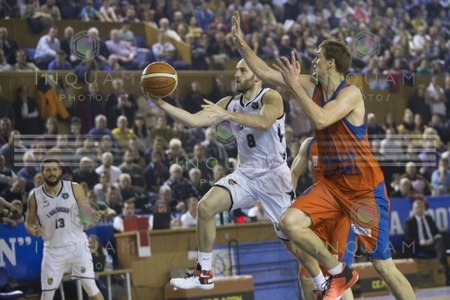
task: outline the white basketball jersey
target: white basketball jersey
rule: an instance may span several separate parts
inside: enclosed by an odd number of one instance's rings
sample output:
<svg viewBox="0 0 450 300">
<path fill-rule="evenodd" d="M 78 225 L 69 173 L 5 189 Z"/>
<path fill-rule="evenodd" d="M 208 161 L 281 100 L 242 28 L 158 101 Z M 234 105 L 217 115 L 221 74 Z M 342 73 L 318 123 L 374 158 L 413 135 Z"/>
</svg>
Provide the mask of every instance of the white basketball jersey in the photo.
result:
<svg viewBox="0 0 450 300">
<path fill-rule="evenodd" d="M 86 242 L 87 237 L 83 230 L 83 225 L 76 217 L 78 210 L 77 202 L 75 198 L 71 181 L 61 181 L 61 187 L 56 196 L 52 196 L 47 193 L 43 185 L 35 189 L 34 193 L 37 205 L 37 214 L 39 222 L 43 230 L 42 236 L 44 241 L 44 246 L 49 247 L 65 247 L 69 245 L 84 243 Z"/>
<path fill-rule="evenodd" d="M 263 174 L 267 171 L 278 167 L 286 161 L 285 120 L 285 114 L 276 120 L 268 131 L 254 129 L 232 122 L 233 133 L 236 138 L 240 163 L 237 170 L 249 176 L 258 176 Z M 262 99 L 265 94 L 272 89 L 264 88 L 258 94 L 255 98 L 244 104 L 242 94 L 236 96 L 227 104 L 226 110 L 237 113 L 246 114 L 260 115 L 263 106 Z"/>
</svg>

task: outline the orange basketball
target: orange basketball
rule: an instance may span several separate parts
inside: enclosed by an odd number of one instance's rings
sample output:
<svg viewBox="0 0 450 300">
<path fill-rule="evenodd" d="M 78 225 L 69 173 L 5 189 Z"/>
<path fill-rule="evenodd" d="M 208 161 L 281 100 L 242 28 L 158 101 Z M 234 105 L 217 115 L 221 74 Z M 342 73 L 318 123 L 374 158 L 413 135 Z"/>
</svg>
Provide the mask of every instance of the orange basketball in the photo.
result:
<svg viewBox="0 0 450 300">
<path fill-rule="evenodd" d="M 165 97 L 169 95 L 176 89 L 178 81 L 177 73 L 174 68 L 170 65 L 164 62 L 155 62 L 148 65 L 143 71 L 141 77 L 141 88 L 143 92 L 147 93 L 151 96 L 157 98 L 161 98 Z"/>
</svg>

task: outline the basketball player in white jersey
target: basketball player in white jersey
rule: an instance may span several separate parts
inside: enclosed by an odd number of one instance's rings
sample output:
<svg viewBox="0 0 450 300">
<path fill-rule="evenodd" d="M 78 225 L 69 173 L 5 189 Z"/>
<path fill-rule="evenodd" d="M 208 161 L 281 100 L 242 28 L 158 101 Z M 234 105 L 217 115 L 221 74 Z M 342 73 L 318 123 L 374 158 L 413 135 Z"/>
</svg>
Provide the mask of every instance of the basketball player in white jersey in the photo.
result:
<svg viewBox="0 0 450 300">
<path fill-rule="evenodd" d="M 235 76 L 236 90 L 240 94 L 236 96 L 229 96 L 222 99 L 216 104 L 206 100 L 202 111 L 192 114 L 182 109 L 173 106 L 160 99 L 153 99 L 147 95 L 157 106 L 175 120 L 189 127 L 205 127 L 217 124 L 221 121 L 230 121 L 233 126 L 233 132 L 236 138 L 238 147 L 239 164 L 233 173 L 219 180 L 201 200 L 198 205 L 197 240 L 199 249 L 197 266 L 194 272 L 184 278 L 176 278 L 171 280 L 172 285 L 181 289 L 190 289 L 195 288 L 207 290 L 214 288 L 212 268 L 212 251 L 216 235 L 215 214 L 248 206 L 255 201 L 259 200 L 265 212 L 273 222 L 277 235 L 283 242 L 287 249 L 299 259 L 295 246 L 290 242 L 286 238 L 278 228 L 277 223 L 284 211 L 290 206 L 294 196 L 290 178 L 290 170 L 286 163 L 285 118 L 282 97 L 278 92 L 267 88 L 262 88 L 262 83 L 251 71 L 243 59 L 237 63 Z"/>
<path fill-rule="evenodd" d="M 35 189 L 28 199 L 28 210 L 25 225 L 26 230 L 32 235 L 37 237 L 42 236 L 44 243 L 43 259 L 41 269 L 41 285 L 42 291 L 41 300 L 52 300 L 56 290 L 59 286 L 64 273 L 71 272 L 71 278 L 80 280 L 83 287 L 91 300 L 103 300 L 104 298 L 95 283 L 95 277 L 92 260 L 92 256 L 87 245 L 87 237 L 84 231 L 84 225 L 75 218 L 79 207 L 90 206 L 83 189 L 79 184 L 61 180 L 61 169 L 59 161 L 54 159 L 46 159 L 40 164 L 45 184 Z M 94 212 L 93 218 L 90 224 L 95 224 L 100 220 L 102 212 Z"/>
</svg>

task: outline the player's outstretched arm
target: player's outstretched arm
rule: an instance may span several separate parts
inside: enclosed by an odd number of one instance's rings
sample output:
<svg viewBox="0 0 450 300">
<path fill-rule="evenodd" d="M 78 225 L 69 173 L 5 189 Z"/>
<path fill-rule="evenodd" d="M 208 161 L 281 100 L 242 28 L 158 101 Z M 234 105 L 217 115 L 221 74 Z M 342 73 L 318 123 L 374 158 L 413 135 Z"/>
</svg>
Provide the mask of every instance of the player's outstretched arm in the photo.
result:
<svg viewBox="0 0 450 300">
<path fill-rule="evenodd" d="M 176 107 L 166 102 L 161 99 L 153 99 L 147 94 L 143 92 L 157 107 L 163 111 L 173 119 L 177 121 L 190 128 L 203 127 L 208 127 L 212 125 L 216 120 L 213 118 L 211 118 L 209 113 L 203 110 L 195 114 L 191 114 L 183 109 Z M 224 109 L 228 103 L 231 99 L 231 97 L 225 97 L 219 101 L 216 105 L 221 108 Z"/>
<path fill-rule="evenodd" d="M 268 131 L 275 121 L 283 115 L 284 109 L 281 95 L 276 91 L 272 90 L 267 92 L 262 99 L 263 106 L 260 115 L 256 115 L 236 113 L 228 111 L 209 101 L 205 101 L 206 104 L 202 105 L 203 109 L 209 113 L 209 117 L 215 120 L 227 121 L 231 121 L 253 129 Z"/>
<path fill-rule="evenodd" d="M 240 19 L 239 12 L 235 11 L 232 17 L 232 34 L 234 43 L 245 61 L 254 74 L 265 83 L 283 87 L 287 87 L 280 72 L 270 67 L 260 58 L 256 54 L 245 41 L 240 26 Z M 315 85 L 314 78 L 310 75 L 301 75 L 299 69 L 298 78 L 299 82 L 310 95 L 312 95 Z"/>
<path fill-rule="evenodd" d="M 280 71 L 286 84 L 293 94 L 297 102 L 317 130 L 322 130 L 347 116 L 359 107 L 364 109 L 364 103 L 362 99 L 361 91 L 356 86 L 349 86 L 341 90 L 335 100 L 327 102 L 325 106 L 321 107 L 314 102 L 305 90 L 299 83 L 296 76 L 299 67 L 294 54 L 292 51 L 291 61 L 284 57 L 282 59 L 278 59 L 278 65 L 274 65 L 275 68 Z"/>
<path fill-rule="evenodd" d="M 38 237 L 42 235 L 42 228 L 38 225 L 34 224 L 36 223 L 37 209 L 37 205 L 35 196 L 34 192 L 28 197 L 27 206 L 27 210 L 25 222 L 24 226 L 28 233 L 31 235 Z"/>
<path fill-rule="evenodd" d="M 296 190 L 299 177 L 305 173 L 308 164 L 308 160 L 307 149 L 310 143 L 313 138 L 309 137 L 301 144 L 298 155 L 295 158 L 291 166 L 291 177 L 292 183 L 294 190 Z"/>
</svg>

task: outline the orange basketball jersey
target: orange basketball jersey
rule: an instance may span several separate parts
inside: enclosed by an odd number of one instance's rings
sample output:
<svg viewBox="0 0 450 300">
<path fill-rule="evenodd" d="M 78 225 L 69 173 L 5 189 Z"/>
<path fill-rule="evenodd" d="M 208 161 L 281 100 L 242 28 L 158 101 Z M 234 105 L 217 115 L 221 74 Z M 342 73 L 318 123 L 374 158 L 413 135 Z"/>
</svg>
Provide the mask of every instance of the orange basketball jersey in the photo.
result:
<svg viewBox="0 0 450 300">
<path fill-rule="evenodd" d="M 367 127 L 367 116 L 365 116 L 365 123 L 359 126 L 354 126 L 345 118 L 342 119 L 322 130 L 315 130 L 315 135 L 322 174 L 325 178 L 332 180 L 335 185 L 343 191 L 353 192 L 348 198 L 358 197 L 359 191 L 362 194 L 374 189 L 385 179 L 377 161 L 372 154 L 368 138 Z M 315 88 L 313 98 L 314 102 L 321 107 L 324 107 L 327 103 L 323 97 L 323 89 L 320 83 Z M 350 85 L 344 79 L 328 101 L 333 101 L 336 97 L 340 90 Z"/>
<path fill-rule="evenodd" d="M 319 154 L 316 141 L 315 138 L 312 138 L 307 148 L 307 155 L 312 165 L 313 174 L 314 178 L 314 182 L 317 182 L 323 177 L 322 172 L 320 167 L 320 163 Z"/>
</svg>

